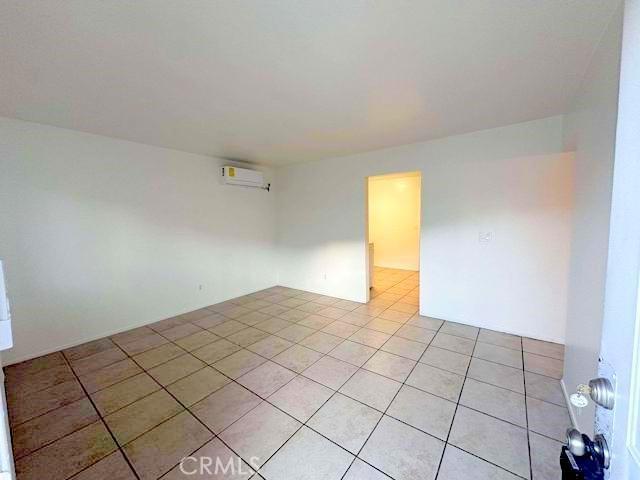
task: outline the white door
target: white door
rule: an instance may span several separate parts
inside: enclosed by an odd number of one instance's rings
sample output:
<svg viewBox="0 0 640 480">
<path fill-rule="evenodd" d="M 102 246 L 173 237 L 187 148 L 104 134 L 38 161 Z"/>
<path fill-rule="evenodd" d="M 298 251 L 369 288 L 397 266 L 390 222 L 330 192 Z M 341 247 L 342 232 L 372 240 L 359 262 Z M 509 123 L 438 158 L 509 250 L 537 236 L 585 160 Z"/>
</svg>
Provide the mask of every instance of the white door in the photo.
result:
<svg viewBox="0 0 640 480">
<path fill-rule="evenodd" d="M 640 301 L 639 289 L 640 267 L 640 0 L 626 0 L 621 61 L 620 86 L 612 201 L 603 329 L 602 333 L 600 374 L 610 379 L 615 386 L 616 394 L 614 410 L 610 411 L 598 408 L 595 427 L 596 433 L 604 433 L 612 455 L 609 475 L 612 480 L 640 479 L 640 327 L 639 323 Z"/>
</svg>

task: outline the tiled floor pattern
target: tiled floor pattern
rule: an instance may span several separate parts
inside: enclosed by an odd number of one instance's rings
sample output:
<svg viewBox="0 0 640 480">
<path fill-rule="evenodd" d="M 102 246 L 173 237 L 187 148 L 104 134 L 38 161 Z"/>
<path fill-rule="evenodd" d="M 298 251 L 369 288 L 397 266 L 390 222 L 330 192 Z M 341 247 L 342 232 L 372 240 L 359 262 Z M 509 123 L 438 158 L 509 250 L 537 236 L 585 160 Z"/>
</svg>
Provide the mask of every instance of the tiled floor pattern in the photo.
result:
<svg viewBox="0 0 640 480">
<path fill-rule="evenodd" d="M 562 372 L 563 347 L 556 345 L 417 315 L 418 273 L 377 269 L 375 298 L 367 305 L 280 287 L 276 287 L 6 368 L 7 391 L 18 479 L 134 479 L 227 478 L 376 480 L 381 479 L 558 479 L 557 457 L 569 419 L 558 381 Z M 194 457 L 183 464 L 187 472 L 196 471 L 199 459 L 213 458 L 212 473 L 218 460 L 217 475 L 185 475 L 177 464 L 189 455 Z M 260 469 L 258 475 L 250 471 L 248 463 Z"/>
</svg>

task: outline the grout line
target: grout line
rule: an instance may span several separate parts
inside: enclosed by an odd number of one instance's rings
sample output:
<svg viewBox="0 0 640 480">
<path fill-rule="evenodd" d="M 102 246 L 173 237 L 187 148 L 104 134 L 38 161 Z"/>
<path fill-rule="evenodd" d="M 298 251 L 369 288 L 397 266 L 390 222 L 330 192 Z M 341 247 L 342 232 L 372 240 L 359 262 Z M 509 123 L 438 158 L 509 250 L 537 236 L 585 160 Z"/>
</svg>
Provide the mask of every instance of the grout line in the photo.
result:
<svg viewBox="0 0 640 480">
<path fill-rule="evenodd" d="M 529 424 L 528 413 L 528 407 L 526 391 L 527 386 L 526 381 L 526 377 L 524 367 L 524 350 L 522 353 L 523 369 L 522 368 L 523 381 L 523 385 L 525 394 L 524 399 L 524 403 L 526 427 L 527 443 L 527 448 L 529 463 L 529 470 L 530 478 L 534 479 L 533 474 L 533 470 L 531 452 L 531 444 Z M 522 338 L 520 343 L 523 343 Z"/>
</svg>

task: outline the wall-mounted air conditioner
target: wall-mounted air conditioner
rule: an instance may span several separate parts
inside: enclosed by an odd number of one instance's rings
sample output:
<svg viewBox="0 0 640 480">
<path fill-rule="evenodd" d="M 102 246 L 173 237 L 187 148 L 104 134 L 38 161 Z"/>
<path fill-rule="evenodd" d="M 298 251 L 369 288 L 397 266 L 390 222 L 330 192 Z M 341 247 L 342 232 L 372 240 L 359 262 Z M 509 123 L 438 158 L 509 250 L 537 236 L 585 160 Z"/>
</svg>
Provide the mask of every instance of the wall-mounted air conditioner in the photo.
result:
<svg viewBox="0 0 640 480">
<path fill-rule="evenodd" d="M 269 190 L 271 185 L 265 183 L 263 172 L 231 166 L 224 166 L 222 169 L 222 177 L 225 184 L 259 188 Z"/>
</svg>

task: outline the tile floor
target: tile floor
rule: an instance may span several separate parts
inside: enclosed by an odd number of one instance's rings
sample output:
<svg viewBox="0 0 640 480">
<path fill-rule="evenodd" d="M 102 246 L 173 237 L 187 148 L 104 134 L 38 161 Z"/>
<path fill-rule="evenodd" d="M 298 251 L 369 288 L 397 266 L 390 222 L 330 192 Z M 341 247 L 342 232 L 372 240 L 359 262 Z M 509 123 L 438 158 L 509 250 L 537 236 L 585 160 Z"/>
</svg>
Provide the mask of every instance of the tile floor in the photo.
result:
<svg viewBox="0 0 640 480">
<path fill-rule="evenodd" d="M 563 346 L 418 316 L 418 273 L 377 268 L 375 273 L 373 299 L 366 305 L 282 287 L 275 287 L 6 368 L 6 384 L 18 479 L 149 479 L 212 478 L 377 480 L 382 479 L 559 479 L 558 454 L 569 419 L 558 381 L 562 372 Z"/>
</svg>

